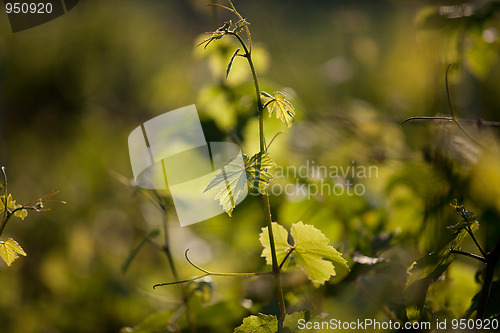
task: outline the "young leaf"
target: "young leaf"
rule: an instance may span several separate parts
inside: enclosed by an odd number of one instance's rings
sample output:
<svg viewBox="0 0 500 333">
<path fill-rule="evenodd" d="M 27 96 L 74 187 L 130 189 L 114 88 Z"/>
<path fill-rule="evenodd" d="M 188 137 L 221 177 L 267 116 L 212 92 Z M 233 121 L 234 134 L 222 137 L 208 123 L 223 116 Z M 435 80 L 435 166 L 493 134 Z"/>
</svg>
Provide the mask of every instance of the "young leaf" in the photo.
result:
<svg viewBox="0 0 500 333">
<path fill-rule="evenodd" d="M 229 74 L 232 67 L 233 62 L 236 56 L 237 56 L 240 49 L 238 49 L 240 48 L 236 49 L 231 58 L 229 63 L 228 64 L 226 72 L 226 81 L 227 79 Z"/>
<path fill-rule="evenodd" d="M 405 291 L 413 284 L 418 281 L 427 278 L 433 281 L 437 280 L 444 272 L 452 261 L 453 259 L 451 249 L 459 248 L 464 239 L 468 236 L 468 232 L 463 228 L 451 235 L 441 248 L 441 249 L 430 253 L 423 257 L 413 262 L 407 271 L 408 275 Z M 477 230 L 479 223 L 476 221 L 470 226 L 472 231 Z"/>
<path fill-rule="evenodd" d="M 268 109 L 270 117 L 274 113 L 276 113 L 276 117 L 282 120 L 282 121 L 287 127 L 291 127 L 294 119 L 295 114 L 295 110 L 292 104 L 287 100 L 285 95 L 281 92 L 277 91 L 271 95 L 265 92 L 262 92 L 264 105 L 266 105 Z"/>
<path fill-rule="evenodd" d="M 295 247 L 294 258 L 297 263 L 309 277 L 315 285 L 322 284 L 332 276 L 336 276 L 335 268 L 332 262 L 324 260 L 323 258 L 328 259 L 338 264 L 349 268 L 346 261 L 336 249 L 329 245 L 329 239 L 319 230 L 310 225 L 304 225 L 301 221 L 292 225 L 290 232 L 295 242 L 294 249 Z"/>
<path fill-rule="evenodd" d="M 281 262 L 288 252 L 293 249 L 293 255 L 296 262 L 308 276 L 311 281 L 317 286 L 327 281 L 330 277 L 336 275 L 335 268 L 332 261 L 336 264 L 349 268 L 346 261 L 338 251 L 329 245 L 329 239 L 319 230 L 310 225 L 306 225 L 301 222 L 298 222 L 292 225 L 290 233 L 294 240 L 293 246 L 287 242 L 288 236 L 284 228 L 276 223 L 272 224 L 275 241 L 276 254 L 278 262 Z M 266 264 L 271 264 L 271 253 L 267 227 L 262 229 L 260 236 L 260 241 L 264 248 L 261 256 L 266 257 Z"/>
<path fill-rule="evenodd" d="M 267 169 L 271 167 L 276 166 L 276 163 L 272 160 L 267 152 L 259 152 L 251 157 L 246 163 L 246 167 L 248 184 L 250 188 L 258 191 L 259 193 L 264 194 L 273 177 L 267 170 Z"/>
<path fill-rule="evenodd" d="M 247 155 L 242 154 L 244 165 L 242 166 L 239 155 L 226 163 L 222 169 L 208 185 L 204 192 L 211 190 L 215 190 L 215 199 L 219 201 L 226 213 L 230 216 L 240 193 L 244 190 L 247 185 L 263 194 L 273 177 L 266 169 L 276 165 L 269 156 L 268 153 L 259 152 L 248 159 Z"/>
<path fill-rule="evenodd" d="M 278 264 L 282 262 L 286 255 L 292 248 L 288 243 L 288 231 L 282 226 L 276 222 L 272 222 L 272 225 L 275 247 Z M 272 258 L 269 238 L 268 227 L 260 229 L 262 230 L 259 239 L 261 243 L 264 248 L 262 252 L 261 256 L 265 257 L 267 265 L 272 265 Z"/>
<path fill-rule="evenodd" d="M 240 164 L 239 155 L 226 163 L 219 173 L 216 176 L 208 185 L 204 192 L 211 190 L 215 190 L 215 199 L 219 201 L 220 204 L 229 216 L 231 215 L 239 195 L 245 188 L 247 181 L 246 176 L 245 167 Z M 243 155 L 243 160 L 246 161 L 245 155 Z"/>
<path fill-rule="evenodd" d="M 19 256 L 17 255 L 21 255 L 26 256 L 26 254 L 22 248 L 20 246 L 14 239 L 10 238 L 8 240 L 4 241 L 0 241 L 0 255 L 2 258 L 7 264 L 9 267 Z"/>
<path fill-rule="evenodd" d="M 251 24 L 245 19 L 241 19 L 235 24 L 235 28 L 234 28 L 233 32 L 236 33 L 240 32 L 243 28 Z"/>
<path fill-rule="evenodd" d="M 14 201 L 11 194 L 9 194 L 5 200 L 5 195 L 1 196 L 0 197 L 0 212 L 4 211 L 6 206 L 9 212 L 11 212 L 17 209 L 18 209 L 14 214 L 14 216 L 15 216 L 24 220 L 24 218 L 28 215 L 27 210 L 23 209 L 20 209 L 23 205 L 16 204 L 15 199 Z"/>
<path fill-rule="evenodd" d="M 234 333 L 276 333 L 278 329 L 278 325 L 277 318 L 271 315 L 267 315 L 259 313 L 257 316 L 252 315 L 243 319 L 243 324 L 234 329 Z"/>
</svg>

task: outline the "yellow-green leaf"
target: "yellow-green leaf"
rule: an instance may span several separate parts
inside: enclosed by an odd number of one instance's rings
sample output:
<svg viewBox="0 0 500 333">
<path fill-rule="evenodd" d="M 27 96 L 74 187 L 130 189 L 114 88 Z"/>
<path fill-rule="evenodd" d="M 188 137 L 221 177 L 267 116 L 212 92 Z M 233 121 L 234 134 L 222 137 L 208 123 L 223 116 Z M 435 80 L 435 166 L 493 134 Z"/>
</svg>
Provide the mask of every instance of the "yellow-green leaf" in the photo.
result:
<svg viewBox="0 0 500 333">
<path fill-rule="evenodd" d="M 208 185 L 204 192 L 211 190 L 215 191 L 215 198 L 230 217 L 239 195 L 245 188 L 247 184 L 251 188 L 256 190 L 263 195 L 273 176 L 266 169 L 276 165 L 274 161 L 270 158 L 268 153 L 259 152 L 248 159 L 247 155 L 238 156 L 226 163 L 222 169 Z M 243 156 L 243 162 L 240 161 Z"/>
<path fill-rule="evenodd" d="M 0 241 L 0 255 L 2 258 L 7 264 L 9 266 L 21 255 L 26 256 L 26 254 L 22 248 L 20 246 L 14 239 L 10 238 L 8 240 L 4 241 Z"/>
<path fill-rule="evenodd" d="M 15 200 L 13 200 L 11 195 L 10 193 L 7 197 L 7 199 L 5 199 L 5 195 L 1 196 L 0 197 L 0 212 L 4 212 L 6 206 L 9 210 L 12 210 L 16 208 Z"/>
<path fill-rule="evenodd" d="M 297 263 L 308 276 L 311 281 L 316 285 L 321 284 L 330 279 L 330 276 L 336 276 L 335 268 L 331 261 L 337 264 L 345 267 L 349 270 L 346 260 L 342 257 L 341 253 L 329 245 L 329 239 L 319 230 L 310 225 L 305 225 L 301 221 L 292 225 L 290 232 L 295 242 L 294 258 Z M 328 261 L 323 259 L 331 260 Z"/>
<path fill-rule="evenodd" d="M 277 164 L 272 160 L 267 152 L 259 152 L 251 157 L 248 161 L 245 161 L 246 169 L 246 173 L 248 184 L 250 188 L 258 191 L 259 193 L 264 194 L 273 177 L 267 170 Z"/>
<path fill-rule="evenodd" d="M 243 324 L 234 329 L 234 333 L 276 333 L 278 329 L 278 322 L 276 317 L 271 315 L 266 315 L 259 312 L 258 316 L 252 315 L 243 319 Z"/>
<path fill-rule="evenodd" d="M 295 110 L 292 104 L 287 100 L 285 95 L 281 92 L 277 91 L 271 95 L 265 92 L 262 92 L 264 105 L 267 105 L 270 117 L 274 113 L 276 113 L 276 117 L 282 120 L 282 121 L 287 127 L 291 127 L 295 116 Z"/>
<path fill-rule="evenodd" d="M 14 213 L 14 217 L 15 216 L 21 219 L 22 220 L 24 220 L 25 216 L 26 218 L 28 214 L 26 209 L 22 209 L 17 211 Z"/>
<path fill-rule="evenodd" d="M 22 207 L 22 205 L 18 205 L 13 199 L 11 194 L 9 194 L 5 200 L 5 195 L 1 196 L 0 199 L 0 212 L 2 212 L 6 209 L 4 208 L 7 207 L 8 211 L 11 212 Z M 14 216 L 15 216 L 24 220 L 24 218 L 28 215 L 27 210 L 23 209 L 22 209 L 15 211 Z"/>
<path fill-rule="evenodd" d="M 208 185 L 204 192 L 211 190 L 215 190 L 215 199 L 219 201 L 220 204 L 230 217 L 234 208 L 234 207 L 240 193 L 244 190 L 247 183 L 245 167 L 241 161 L 241 156 L 237 156 L 225 164 L 221 171 L 216 176 Z M 245 156 L 243 154 L 243 160 L 245 160 Z"/>
<path fill-rule="evenodd" d="M 290 233 L 294 241 L 293 246 L 288 243 L 288 233 L 285 228 L 278 224 L 273 222 L 272 224 L 275 243 L 276 255 L 279 264 L 284 259 L 287 253 L 293 249 L 292 254 L 296 263 L 308 276 L 311 281 L 317 286 L 330 279 L 330 277 L 336 275 L 335 269 L 335 265 L 339 265 L 349 269 L 346 260 L 342 257 L 341 253 L 329 245 L 329 240 L 322 232 L 311 225 L 306 225 L 301 222 L 298 222 L 292 225 Z M 270 265 L 272 264 L 270 244 L 267 227 L 262 229 L 260 236 L 260 241 L 264 248 L 261 256 L 266 257 L 266 263 Z"/>
<path fill-rule="evenodd" d="M 279 265 L 287 254 L 292 248 L 288 243 L 288 231 L 282 226 L 276 222 L 272 222 L 273 235 L 274 239 L 277 260 Z M 264 248 L 262 252 L 261 256 L 265 257 L 267 265 L 272 265 L 272 259 L 270 243 L 268 229 L 268 227 L 263 227 L 259 239 L 261 243 Z"/>
</svg>

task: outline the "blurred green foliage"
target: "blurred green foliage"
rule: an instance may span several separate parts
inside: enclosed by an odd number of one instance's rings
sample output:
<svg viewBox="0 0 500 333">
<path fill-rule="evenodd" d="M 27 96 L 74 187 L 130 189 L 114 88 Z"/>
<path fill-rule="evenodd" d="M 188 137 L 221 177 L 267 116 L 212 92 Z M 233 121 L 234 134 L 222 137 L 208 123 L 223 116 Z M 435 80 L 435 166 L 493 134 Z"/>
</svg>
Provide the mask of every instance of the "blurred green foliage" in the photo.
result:
<svg viewBox="0 0 500 333">
<path fill-rule="evenodd" d="M 437 282 L 404 292 L 408 268 L 413 261 L 439 248 L 452 233 L 445 227 L 459 222 L 449 203 L 456 199 L 475 212 L 480 223 L 476 238 L 490 250 L 500 236 L 500 153 L 498 128 L 482 126 L 477 120 L 499 121 L 499 10 L 496 0 L 468 4 L 418 1 L 311 1 L 239 2 L 235 3 L 251 24 L 255 47 L 253 55 L 264 91 L 283 91 L 296 108 L 295 126 L 276 138 L 269 151 L 277 165 L 299 168 L 314 161 L 317 166 L 377 166 L 376 177 L 338 177 L 334 181 L 364 184 L 366 191 L 363 195 L 272 195 L 273 218 L 288 227 L 301 220 L 321 230 L 350 260 L 351 272 L 341 270 L 325 285 L 316 290 L 299 270 L 291 270 L 283 277 L 288 311 L 309 311 L 346 321 L 367 318 L 382 320 L 415 316 L 408 306 L 420 306 L 419 318 L 459 318 L 465 315 L 481 285 L 481 263 L 458 256 Z M 151 289 L 153 284 L 174 280 L 165 257 L 158 249 L 165 234 L 147 240 L 123 275 L 122 268 L 130 253 L 155 229 L 162 230 L 163 214 L 150 200 L 122 182 L 116 174 L 131 178 L 126 136 L 139 124 L 163 112 L 196 103 L 208 142 L 228 140 L 239 143 L 247 154 L 255 154 L 259 146 L 253 85 L 242 58 L 235 58 L 227 81 L 225 69 L 237 45 L 225 39 L 209 45 L 206 50 L 193 47 L 207 37 L 203 32 L 212 30 L 228 19 L 225 13 L 206 6 L 208 1 L 106 1 L 82 1 L 65 16 L 33 29 L 13 34 L 3 11 L 0 26 L 0 165 L 7 166 L 10 190 L 19 204 L 41 196 L 58 186 L 67 205 L 54 207 L 50 212 L 30 216 L 29 224 L 12 223 L 2 237 L 14 236 L 29 255 L 8 267 L 0 262 L 0 328 L 7 332 L 116 332 L 125 327 L 187 327 L 184 316 L 177 309 L 183 295 L 179 287 Z M 266 266 L 258 236 L 265 223 L 257 198 L 249 197 L 234 210 L 231 218 L 225 214 L 186 228 L 179 228 L 173 207 L 166 212 L 171 250 L 181 279 L 198 273 L 185 262 L 184 251 L 190 247 L 190 259 L 213 271 L 241 272 L 262 271 Z M 264 277 L 247 278 L 218 277 L 187 286 L 195 296 L 190 301 L 200 332 L 228 332 L 242 324 L 242 318 L 254 313 L 277 314 L 271 279 Z M 458 119 L 470 119 L 463 126 L 490 151 L 484 152 L 468 140 L 454 125 L 442 121 L 398 124 L 408 116 L 449 114 L 443 77 L 448 62 L 459 65 L 450 74 L 450 88 Z M 291 175 L 276 178 L 271 184 L 319 185 L 318 177 Z M 268 140 L 286 127 L 274 117 L 266 119 L 265 129 Z M 498 282 L 494 283 L 489 313 L 498 308 Z M 469 238 L 462 245 L 463 251 L 475 250 Z"/>
</svg>

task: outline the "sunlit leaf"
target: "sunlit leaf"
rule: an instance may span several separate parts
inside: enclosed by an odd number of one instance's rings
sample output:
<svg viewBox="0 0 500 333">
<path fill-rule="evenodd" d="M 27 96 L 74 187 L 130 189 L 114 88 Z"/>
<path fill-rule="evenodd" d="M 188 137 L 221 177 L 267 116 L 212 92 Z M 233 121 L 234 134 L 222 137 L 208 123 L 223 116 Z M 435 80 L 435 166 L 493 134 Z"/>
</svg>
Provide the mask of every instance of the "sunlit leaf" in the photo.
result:
<svg viewBox="0 0 500 333">
<path fill-rule="evenodd" d="M 342 257 L 341 253 L 329 245 L 330 241 L 322 232 L 311 225 L 304 225 L 301 221 L 292 225 L 290 232 L 295 242 L 294 247 L 295 248 L 294 255 L 295 260 L 315 285 L 322 284 L 332 276 L 336 276 L 335 268 L 331 261 L 323 260 L 326 259 L 333 261 L 336 265 L 340 265 L 348 268 L 346 260 Z"/>
<path fill-rule="evenodd" d="M 270 117 L 274 113 L 276 113 L 276 117 L 282 120 L 282 121 L 287 127 L 291 127 L 295 116 L 295 110 L 292 104 L 287 100 L 285 95 L 281 92 L 277 91 L 271 95 L 265 92 L 262 92 L 264 105 L 267 105 Z"/>
<path fill-rule="evenodd" d="M 258 314 L 257 316 L 252 315 L 243 319 L 243 324 L 237 327 L 234 331 L 234 333 L 276 333 L 278 329 L 278 322 L 276 316 L 262 314 Z"/>
<path fill-rule="evenodd" d="M 458 249 L 462 243 L 469 235 L 466 229 L 463 228 L 458 231 L 453 233 L 442 246 L 440 249 L 430 253 L 413 262 L 407 271 L 409 275 L 406 284 L 405 291 L 413 284 L 418 281 L 424 279 L 429 279 L 433 281 L 437 280 L 445 271 L 453 260 L 451 249 Z M 479 224 L 476 220 L 470 227 L 473 232 L 478 229 Z"/>
<path fill-rule="evenodd" d="M 0 212 L 4 212 L 6 205 L 8 209 L 11 210 L 15 209 L 15 202 L 12 198 L 11 194 L 10 193 L 7 197 L 7 199 L 5 199 L 5 195 L 0 196 Z"/>
<path fill-rule="evenodd" d="M 277 260 L 279 265 L 287 254 L 292 248 L 288 243 L 288 231 L 282 226 L 276 222 L 272 222 L 272 226 L 275 246 Z M 261 256 L 265 257 L 267 265 L 272 265 L 272 260 L 270 243 L 268 231 L 267 227 L 261 229 L 262 231 L 259 238 L 260 242 L 264 248 L 262 252 Z"/>
<path fill-rule="evenodd" d="M 267 152 L 259 152 L 251 157 L 246 163 L 246 172 L 248 183 L 251 189 L 257 190 L 259 193 L 264 194 L 273 177 L 266 169 L 276 166 L 276 163 L 272 160 Z"/>
<path fill-rule="evenodd" d="M 227 162 L 221 170 L 216 176 L 208 185 L 204 192 L 211 190 L 215 191 L 215 199 L 220 201 L 219 202 L 230 217 L 238 199 L 239 194 L 244 190 L 247 185 L 251 188 L 256 190 L 263 195 L 273 176 L 266 169 L 276 165 L 269 156 L 268 153 L 259 152 L 248 159 L 247 155 L 243 154 L 244 168 L 241 164 L 238 156 Z"/>
<path fill-rule="evenodd" d="M 346 261 L 336 249 L 329 245 L 329 239 L 319 230 L 310 225 L 306 225 L 301 222 L 297 222 L 291 226 L 290 233 L 294 241 L 294 246 L 290 245 L 287 241 L 288 236 L 285 232 L 284 228 L 276 223 L 273 223 L 273 234 L 275 238 L 276 254 L 278 262 L 281 262 L 288 252 L 293 248 L 293 256 L 297 264 L 308 276 L 311 281 L 317 286 L 324 283 L 332 276 L 336 275 L 334 263 L 349 269 Z M 264 248 L 262 255 L 268 264 L 272 263 L 271 258 L 271 253 L 269 241 L 267 227 L 262 229 L 260 236 L 260 240 Z"/>
<path fill-rule="evenodd" d="M 14 217 L 15 216 L 21 219 L 22 220 L 24 220 L 25 216 L 26 218 L 28 214 L 26 209 L 20 209 L 22 210 L 18 210 L 14 213 Z"/>
<path fill-rule="evenodd" d="M 230 71 L 232 67 L 233 62 L 236 56 L 237 56 L 240 49 L 238 49 L 240 48 L 236 49 L 229 61 L 226 72 L 226 79 L 228 78 Z"/>
<path fill-rule="evenodd" d="M 0 199 L 0 212 L 2 212 L 5 210 L 5 206 L 7 206 L 9 212 L 11 212 L 17 209 L 18 209 L 20 210 L 18 210 L 14 212 L 14 216 L 15 216 L 22 219 L 23 220 L 28 214 L 26 209 L 20 209 L 23 205 L 16 204 L 15 199 L 14 201 L 12 197 L 10 193 L 5 200 L 5 195 L 1 196 Z"/>
<path fill-rule="evenodd" d="M 4 241 L 0 241 L 0 255 L 2 258 L 7 264 L 9 266 L 21 255 L 26 256 L 26 254 L 22 248 L 20 246 L 14 239 L 10 238 L 8 240 Z"/>
<path fill-rule="evenodd" d="M 215 199 L 219 201 L 220 204 L 229 216 L 230 216 L 240 193 L 244 190 L 247 183 L 245 168 L 240 164 L 239 155 L 226 163 L 219 173 L 216 176 L 208 185 L 204 192 L 211 190 L 215 190 Z M 246 157 L 243 155 L 244 161 Z"/>
</svg>

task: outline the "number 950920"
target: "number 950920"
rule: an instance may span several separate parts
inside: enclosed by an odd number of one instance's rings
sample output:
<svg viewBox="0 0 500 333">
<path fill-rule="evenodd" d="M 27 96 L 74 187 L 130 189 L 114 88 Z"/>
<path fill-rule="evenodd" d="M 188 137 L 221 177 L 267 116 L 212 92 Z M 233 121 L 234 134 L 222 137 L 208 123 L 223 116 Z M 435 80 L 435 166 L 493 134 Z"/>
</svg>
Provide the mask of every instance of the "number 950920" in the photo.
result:
<svg viewBox="0 0 500 333">
<path fill-rule="evenodd" d="M 53 8 L 50 2 L 45 3 L 39 2 L 41 3 L 20 3 L 16 2 L 14 3 L 6 2 L 5 7 L 7 14 L 47 14 L 51 13 Z"/>
</svg>

